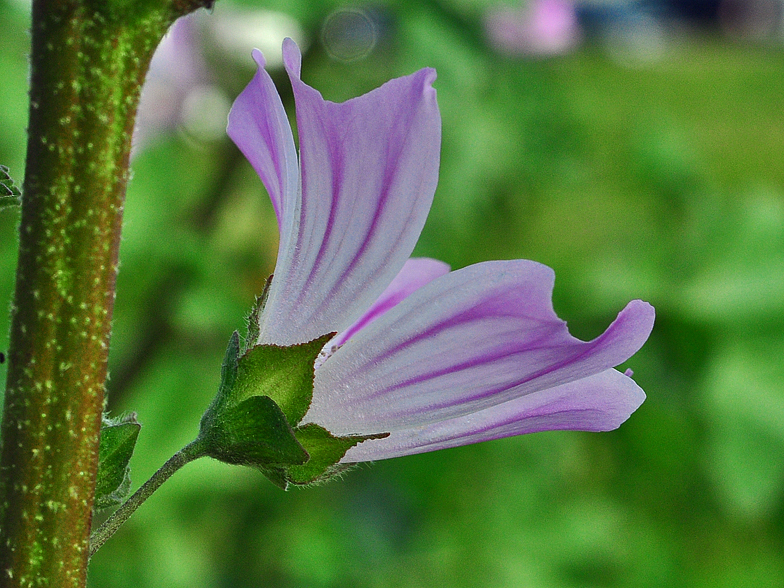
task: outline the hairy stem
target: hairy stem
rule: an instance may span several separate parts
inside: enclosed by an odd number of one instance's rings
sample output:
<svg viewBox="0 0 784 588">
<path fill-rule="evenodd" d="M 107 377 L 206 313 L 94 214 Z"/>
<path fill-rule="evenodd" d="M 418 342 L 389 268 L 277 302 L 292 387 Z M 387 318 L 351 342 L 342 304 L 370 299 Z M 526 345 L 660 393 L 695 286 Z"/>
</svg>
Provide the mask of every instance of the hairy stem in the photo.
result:
<svg viewBox="0 0 784 588">
<path fill-rule="evenodd" d="M 155 47 L 174 19 L 204 3 L 186 0 L 33 0 L 30 113 L 17 272 L 12 317 L 5 402 L 0 441 L 0 583 L 3 587 L 42 586 L 85 586 L 91 520 L 119 244 L 131 138 L 139 90 Z"/>
</svg>

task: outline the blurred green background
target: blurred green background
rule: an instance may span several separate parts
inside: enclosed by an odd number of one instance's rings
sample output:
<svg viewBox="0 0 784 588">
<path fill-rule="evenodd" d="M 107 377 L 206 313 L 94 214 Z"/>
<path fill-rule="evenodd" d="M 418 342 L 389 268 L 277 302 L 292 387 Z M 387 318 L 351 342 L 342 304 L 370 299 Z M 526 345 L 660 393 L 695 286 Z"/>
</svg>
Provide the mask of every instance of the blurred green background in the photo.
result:
<svg viewBox="0 0 784 588">
<path fill-rule="evenodd" d="M 249 50 L 258 45 L 276 63 L 282 36 L 291 35 L 305 48 L 303 78 L 331 100 L 345 100 L 424 66 L 434 66 L 443 121 L 442 166 L 435 204 L 415 254 L 441 258 L 456 268 L 488 259 L 530 258 L 556 270 L 555 307 L 575 335 L 587 339 L 600 333 L 629 299 L 641 297 L 657 306 L 657 324 L 647 345 L 628 363 L 649 398 L 619 431 L 603 434 L 555 431 L 366 465 L 325 486 L 282 492 L 254 471 L 203 460 L 187 466 L 144 505 L 91 562 L 91 587 L 495 587 L 780 586 L 784 571 L 784 52 L 780 36 L 685 22 L 632 21 L 633 26 L 611 28 L 601 19 L 552 56 L 493 43 L 491 25 L 504 3 L 487 0 L 403 0 L 347 5 L 331 0 L 219 1 L 212 12 L 198 14 L 150 75 L 126 208 L 112 347 L 109 407 L 114 414 L 135 410 L 144 426 L 131 467 L 135 487 L 196 434 L 199 418 L 216 390 L 223 351 L 274 267 L 278 237 L 275 219 L 259 179 L 224 134 L 226 109 L 255 72 Z M 23 0 L 0 0 L 0 160 L 21 183 L 24 162 L 29 5 Z M 17 212 L 0 213 L 0 300 L 10 300 L 14 273 Z M 372 48 L 344 28 L 353 17 L 370 24 Z M 292 94 L 280 68 L 272 70 L 289 110 Z M 7 313 L 0 313 L 0 350 L 7 349 Z"/>
</svg>

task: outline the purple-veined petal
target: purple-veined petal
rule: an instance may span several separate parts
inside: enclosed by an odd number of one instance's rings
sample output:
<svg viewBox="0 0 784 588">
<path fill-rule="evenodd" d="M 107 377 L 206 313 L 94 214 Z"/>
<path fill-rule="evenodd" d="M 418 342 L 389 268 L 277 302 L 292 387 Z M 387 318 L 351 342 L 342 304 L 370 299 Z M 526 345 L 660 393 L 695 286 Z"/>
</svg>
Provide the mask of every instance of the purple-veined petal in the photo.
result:
<svg viewBox="0 0 784 588">
<path fill-rule="evenodd" d="M 290 225 L 284 217 L 277 265 L 260 326 L 260 342 L 287 345 L 311 340 L 328 332 L 346 330 L 376 300 L 401 269 L 414 248 L 430 208 L 437 181 L 440 147 L 440 121 L 434 88 L 435 70 L 427 69 L 391 81 L 365 95 L 339 104 L 325 101 L 318 92 L 299 79 L 301 57 L 293 40 L 284 41 L 284 61 L 294 90 L 300 146 L 301 192 Z"/>
<path fill-rule="evenodd" d="M 533 393 L 598 374 L 625 361 L 641 347 L 653 327 L 654 311 L 648 303 L 632 300 L 602 335 L 587 343 L 570 336 L 566 324 L 555 315 L 551 301 L 554 274 L 550 268 L 527 260 L 483 262 L 445 275 L 422 287 L 359 333 L 331 356 L 316 372 L 313 402 L 303 422 L 316 422 L 337 435 L 391 432 L 463 416 Z"/>
<path fill-rule="evenodd" d="M 387 438 L 366 441 L 350 449 L 341 461 L 346 463 L 377 460 L 431 451 L 524 434 L 552 430 L 609 431 L 618 428 L 645 400 L 645 393 L 631 378 L 613 368 L 576 381 L 526 395 L 468 415 L 423 426 L 394 431 Z"/>
<path fill-rule="evenodd" d="M 258 66 L 258 71 L 250 83 L 236 99 L 229 114 L 227 133 L 249 161 L 262 180 L 271 198 L 281 232 L 284 230 L 283 211 L 295 209 L 299 192 L 299 165 L 291 128 L 278 93 L 270 76 L 264 69 L 265 59 L 259 50 L 254 50 L 252 55 Z"/>
<path fill-rule="evenodd" d="M 365 313 L 347 329 L 335 337 L 328 345 L 337 347 L 342 345 L 362 329 L 366 327 L 415 291 L 435 279 L 449 272 L 451 266 L 441 261 L 429 258 L 412 258 L 407 260 L 403 267 L 391 283 Z"/>
</svg>

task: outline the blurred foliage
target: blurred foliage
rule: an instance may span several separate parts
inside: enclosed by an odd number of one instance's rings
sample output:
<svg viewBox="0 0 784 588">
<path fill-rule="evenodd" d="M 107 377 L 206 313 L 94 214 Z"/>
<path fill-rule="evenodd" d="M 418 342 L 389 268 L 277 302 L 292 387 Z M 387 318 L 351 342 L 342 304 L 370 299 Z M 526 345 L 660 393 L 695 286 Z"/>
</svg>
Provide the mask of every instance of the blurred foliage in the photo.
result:
<svg viewBox="0 0 784 588">
<path fill-rule="evenodd" d="M 600 41 L 584 43 L 575 53 L 546 59 L 500 56 L 485 41 L 481 17 L 491 0 L 392 0 L 372 5 L 382 22 L 377 47 L 363 61 L 333 61 L 319 42 L 319 27 L 340 2 L 333 0 L 268 0 L 262 7 L 283 12 L 300 27 L 305 52 L 303 78 L 334 101 L 349 98 L 423 66 L 435 66 L 444 130 L 440 186 L 417 252 L 461 266 L 488 259 L 525 257 L 556 269 L 555 307 L 578 337 L 595 337 L 631 297 L 654 303 L 659 319 L 649 344 L 629 362 L 649 399 L 619 431 L 605 434 L 547 433 L 381 462 L 325 486 L 283 493 L 255 471 L 203 460 L 190 465 L 168 482 L 93 559 L 91 587 L 479 587 L 778 586 L 784 574 L 784 220 L 784 54 L 782 47 L 736 42 L 705 32 L 673 36 L 656 59 L 630 64 L 613 58 Z M 278 243 L 274 214 L 253 171 L 224 136 L 204 138 L 176 125 L 137 148 L 126 208 L 109 387 L 110 411 L 137 411 L 143 426 L 131 467 L 137 485 L 196 434 L 200 416 L 217 389 L 225 340 L 242 322 L 273 267 Z M 0 0 L 0 80 L 0 160 L 22 175 L 26 112 L 28 19 L 24 2 Z M 203 27 L 196 47 L 210 68 L 205 79 L 231 101 L 253 75 L 249 43 L 238 61 Z M 0 214 L 0 299 L 9 301 L 13 282 L 17 212 Z M 220 0 L 211 15 L 199 15 L 200 28 L 236 10 L 262 6 L 250 0 L 243 7 Z M 290 91 L 280 70 L 275 75 L 288 108 L 292 108 Z M 7 349 L 7 314 L 0 314 L 0 350 Z"/>
</svg>

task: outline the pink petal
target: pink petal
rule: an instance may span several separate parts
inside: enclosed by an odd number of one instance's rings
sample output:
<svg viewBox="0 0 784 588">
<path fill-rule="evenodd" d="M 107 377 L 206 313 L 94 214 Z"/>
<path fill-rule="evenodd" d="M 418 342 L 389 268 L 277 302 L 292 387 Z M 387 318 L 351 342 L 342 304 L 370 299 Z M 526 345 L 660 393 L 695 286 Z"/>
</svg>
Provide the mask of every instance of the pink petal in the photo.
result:
<svg viewBox="0 0 784 588">
<path fill-rule="evenodd" d="M 391 81 L 365 95 L 340 104 L 325 101 L 318 92 L 299 79 L 301 57 L 294 42 L 284 41 L 284 59 L 295 94 L 301 158 L 301 193 L 291 225 L 284 219 L 278 260 L 261 325 L 261 342 L 288 345 L 310 340 L 329 332 L 345 330 L 367 310 L 396 276 L 412 252 L 430 208 L 437 181 L 440 144 L 440 118 L 432 85 L 436 73 L 431 68 Z"/>
<path fill-rule="evenodd" d="M 364 314 L 352 325 L 330 342 L 330 346 L 338 347 L 342 345 L 362 329 L 366 327 L 415 291 L 438 277 L 442 276 L 450 271 L 449 265 L 438 260 L 427 258 L 410 258 L 405 264 L 401 270 L 382 294 Z"/>
<path fill-rule="evenodd" d="M 468 415 L 423 426 L 394 431 L 386 438 L 366 441 L 349 450 L 341 461 L 345 463 L 376 460 L 431 451 L 524 434 L 552 430 L 608 431 L 618 427 L 644 402 L 645 394 L 630 377 L 612 368 L 586 378 L 523 396 Z"/>
<path fill-rule="evenodd" d="M 550 298 L 554 279 L 552 269 L 534 262 L 520 260 L 481 263 L 447 274 L 422 287 L 359 333 L 330 357 L 316 372 L 313 402 L 304 422 L 316 422 L 338 435 L 382 433 L 426 425 L 471 414 L 511 400 L 598 374 L 625 361 L 641 347 L 653 327 L 654 309 L 643 301 L 632 301 L 602 335 L 587 343 L 570 336 L 565 323 L 555 315 Z"/>
<path fill-rule="evenodd" d="M 258 66 L 258 71 L 251 82 L 236 99 L 229 114 L 227 132 L 260 176 L 271 198 L 279 226 L 283 230 L 283 208 L 293 210 L 299 197 L 299 166 L 291 128 L 278 93 L 270 76 L 264 69 L 265 61 L 260 51 L 254 50 L 252 55 Z"/>
</svg>

